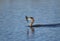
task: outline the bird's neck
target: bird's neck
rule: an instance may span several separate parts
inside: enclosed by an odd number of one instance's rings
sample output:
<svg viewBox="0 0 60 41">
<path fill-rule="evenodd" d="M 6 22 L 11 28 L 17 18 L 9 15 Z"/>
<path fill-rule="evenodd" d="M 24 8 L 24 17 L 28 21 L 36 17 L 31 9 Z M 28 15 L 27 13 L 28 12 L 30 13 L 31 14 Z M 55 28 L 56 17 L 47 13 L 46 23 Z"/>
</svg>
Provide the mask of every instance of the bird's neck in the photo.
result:
<svg viewBox="0 0 60 41">
<path fill-rule="evenodd" d="M 35 21 L 31 19 L 30 26 L 32 26 L 34 22 Z"/>
</svg>

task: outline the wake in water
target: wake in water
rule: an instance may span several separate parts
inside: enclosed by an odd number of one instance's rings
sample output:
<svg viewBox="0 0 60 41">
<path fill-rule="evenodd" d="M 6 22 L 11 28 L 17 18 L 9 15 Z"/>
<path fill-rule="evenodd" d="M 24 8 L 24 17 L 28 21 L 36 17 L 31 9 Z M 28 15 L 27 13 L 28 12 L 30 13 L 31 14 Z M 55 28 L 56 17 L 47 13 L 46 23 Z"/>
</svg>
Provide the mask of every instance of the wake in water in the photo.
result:
<svg viewBox="0 0 60 41">
<path fill-rule="evenodd" d="M 32 27 L 60 27 L 60 23 L 56 23 L 58 24 L 38 24 L 32 25 Z M 26 26 L 29 27 L 30 27 L 30 26 Z"/>
</svg>

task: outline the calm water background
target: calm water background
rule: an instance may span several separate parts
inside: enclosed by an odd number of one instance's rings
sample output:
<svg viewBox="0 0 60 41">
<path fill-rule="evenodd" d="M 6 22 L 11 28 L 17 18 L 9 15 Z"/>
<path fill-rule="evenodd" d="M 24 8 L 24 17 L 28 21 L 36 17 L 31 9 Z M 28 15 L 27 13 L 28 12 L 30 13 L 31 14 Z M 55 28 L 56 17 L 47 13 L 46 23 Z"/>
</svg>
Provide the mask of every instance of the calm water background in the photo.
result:
<svg viewBox="0 0 60 41">
<path fill-rule="evenodd" d="M 60 0 L 0 0 L 0 41 L 60 41 L 60 27 L 56 26 L 58 27 L 42 27 L 34 28 L 35 30 L 34 34 L 32 34 L 29 27 L 26 27 L 29 23 L 26 22 L 25 17 L 26 16 L 31 16 L 35 18 L 35 23 L 33 24 L 51 24 L 60 23 Z M 28 36 L 27 31 L 29 31 L 29 35 Z"/>
</svg>

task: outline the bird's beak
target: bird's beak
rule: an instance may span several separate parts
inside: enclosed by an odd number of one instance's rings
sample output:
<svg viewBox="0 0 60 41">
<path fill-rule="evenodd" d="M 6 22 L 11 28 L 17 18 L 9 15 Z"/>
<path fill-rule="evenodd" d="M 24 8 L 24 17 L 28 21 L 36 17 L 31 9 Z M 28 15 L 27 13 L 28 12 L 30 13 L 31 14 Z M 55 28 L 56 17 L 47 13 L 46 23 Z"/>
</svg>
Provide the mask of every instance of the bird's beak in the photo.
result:
<svg viewBox="0 0 60 41">
<path fill-rule="evenodd" d="M 27 22 L 28 22 L 28 18 L 29 17 L 25 16 Z"/>
</svg>

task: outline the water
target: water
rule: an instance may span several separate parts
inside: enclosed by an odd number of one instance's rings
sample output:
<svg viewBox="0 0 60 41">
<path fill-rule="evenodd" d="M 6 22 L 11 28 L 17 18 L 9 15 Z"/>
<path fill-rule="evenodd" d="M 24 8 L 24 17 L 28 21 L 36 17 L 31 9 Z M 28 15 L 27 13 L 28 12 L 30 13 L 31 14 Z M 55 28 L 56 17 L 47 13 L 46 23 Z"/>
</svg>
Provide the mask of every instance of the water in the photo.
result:
<svg viewBox="0 0 60 41">
<path fill-rule="evenodd" d="M 26 22 L 25 17 L 26 16 L 30 16 L 34 17 L 35 21 L 34 25 L 35 24 L 51 24 L 60 23 L 60 0 L 48 0 L 50 1 L 46 0 L 7 0 L 3 1 L 5 0 L 0 0 L 0 41 L 59 41 L 60 39 L 60 26 L 52 27 L 54 26 L 50 27 L 34 27 L 35 31 L 36 32 L 32 33 L 30 28 L 28 27 L 26 27 L 29 23 Z M 28 32 L 30 33 L 27 33 Z"/>
</svg>

